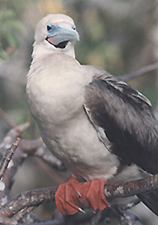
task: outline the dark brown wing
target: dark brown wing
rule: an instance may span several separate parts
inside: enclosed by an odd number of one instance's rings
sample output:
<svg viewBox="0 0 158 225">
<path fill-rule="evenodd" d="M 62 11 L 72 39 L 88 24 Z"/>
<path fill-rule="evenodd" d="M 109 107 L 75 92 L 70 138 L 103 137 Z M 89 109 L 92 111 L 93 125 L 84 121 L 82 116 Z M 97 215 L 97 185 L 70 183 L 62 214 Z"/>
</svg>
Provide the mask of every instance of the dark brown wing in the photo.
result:
<svg viewBox="0 0 158 225">
<path fill-rule="evenodd" d="M 155 118 L 152 110 L 151 105 L 148 99 L 137 91 L 133 89 L 128 85 L 125 82 L 121 81 L 110 75 L 105 73 L 99 77 L 93 79 L 93 81 L 86 87 L 85 94 L 85 107 L 90 117 L 94 124 L 98 126 L 103 128 L 105 132 L 107 137 L 111 143 L 111 147 L 110 151 L 115 154 L 128 165 L 134 163 L 139 166 L 146 171 L 150 173 L 154 174 L 158 173 L 158 124 Z"/>
</svg>

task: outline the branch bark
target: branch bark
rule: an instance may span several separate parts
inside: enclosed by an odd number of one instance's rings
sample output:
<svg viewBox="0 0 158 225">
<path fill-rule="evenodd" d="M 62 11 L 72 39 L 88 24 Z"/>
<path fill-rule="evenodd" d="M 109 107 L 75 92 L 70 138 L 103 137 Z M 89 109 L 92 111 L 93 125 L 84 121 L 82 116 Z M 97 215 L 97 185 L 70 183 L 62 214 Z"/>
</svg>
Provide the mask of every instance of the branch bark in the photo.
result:
<svg viewBox="0 0 158 225">
<path fill-rule="evenodd" d="M 57 189 L 57 187 L 51 187 L 49 188 L 37 189 L 25 192 L 17 196 L 11 200 L 1 207 L 0 211 L 0 215 L 8 217 L 12 217 L 13 216 L 22 210 L 26 208 L 34 206 L 38 206 L 43 203 L 46 202 L 51 202 L 55 200 L 55 193 Z"/>
<path fill-rule="evenodd" d="M 14 142 L 10 150 L 9 148 L 8 150 L 5 157 L 4 158 L 1 164 L 0 169 L 0 179 L 2 178 L 7 168 L 10 161 L 11 161 L 12 157 L 15 152 L 15 151 L 17 148 L 20 141 L 20 139 L 18 136 L 15 142 Z"/>
<path fill-rule="evenodd" d="M 51 188 L 46 188 L 33 190 L 26 192 L 23 193 L 14 198 L 1 207 L 0 212 L 0 216 L 12 217 L 21 211 L 29 207 L 36 206 L 38 206 L 44 202 L 53 202 L 55 199 L 55 193 L 57 189 L 57 187 L 49 187 Z M 112 184 L 107 184 L 105 187 L 105 195 L 107 198 L 128 197 L 139 194 L 146 191 L 153 190 L 158 188 L 158 175 L 153 175 L 155 176 L 151 176 L 144 179 L 140 179 L 135 181 L 131 181 L 126 183 Z"/>
<path fill-rule="evenodd" d="M 158 175 L 152 175 L 154 176 L 145 177 L 147 178 L 137 180 L 124 183 L 113 184 L 109 184 L 106 186 L 105 187 L 105 196 L 108 198 L 114 198 L 119 197 L 119 198 L 129 197 L 135 195 L 137 195 L 144 192 L 153 190 L 158 189 Z"/>
<path fill-rule="evenodd" d="M 23 162 L 28 155 L 38 156 L 50 165 L 54 167 L 60 167 L 62 165 L 48 150 L 43 144 L 42 139 L 30 140 L 26 140 L 22 139 L 17 148 L 17 143 L 13 145 L 13 148 L 11 148 L 11 142 L 14 143 L 16 139 L 20 134 L 29 124 L 20 126 L 15 128 L 10 131 L 4 139 L 3 143 L 1 145 L 0 154 L 8 153 L 4 160 L 5 164 L 0 171 L 1 176 L 4 183 L 4 190 L 0 190 L 0 196 L 1 200 L 0 207 L 0 223 L 9 225 L 10 224 L 19 224 L 18 222 L 26 215 L 41 204 L 45 202 L 54 202 L 55 198 L 55 193 L 58 187 L 53 187 L 33 190 L 23 193 L 8 201 L 8 195 L 11 189 L 14 182 L 13 177 L 15 177 L 17 171 L 19 167 Z M 125 183 L 111 184 L 110 183 L 105 186 L 105 195 L 107 198 L 128 197 L 142 193 L 151 190 L 158 189 L 158 175 L 153 175 L 155 176 L 150 176 L 144 179 L 142 179 Z M 94 217 L 94 212 L 89 215 Z M 59 225 L 63 222 L 59 221 Z M 10 164 L 10 166 L 6 165 Z M 16 141 L 19 142 L 19 140 Z"/>
</svg>

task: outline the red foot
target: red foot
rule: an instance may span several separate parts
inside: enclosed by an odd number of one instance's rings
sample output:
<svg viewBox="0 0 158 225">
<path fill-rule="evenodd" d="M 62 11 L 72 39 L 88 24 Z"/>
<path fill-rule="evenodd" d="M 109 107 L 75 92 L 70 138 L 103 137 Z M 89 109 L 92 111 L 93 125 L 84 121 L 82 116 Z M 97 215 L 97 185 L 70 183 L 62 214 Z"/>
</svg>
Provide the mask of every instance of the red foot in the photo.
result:
<svg viewBox="0 0 158 225">
<path fill-rule="evenodd" d="M 82 211 L 81 208 L 81 202 L 83 202 L 87 207 L 91 207 L 95 210 L 98 209 L 102 210 L 108 206 L 109 204 L 105 197 L 104 192 L 104 186 L 106 182 L 105 180 L 101 180 L 97 179 L 90 182 L 88 182 L 80 183 L 77 179 L 72 176 L 71 175 L 67 183 L 60 185 L 59 186 L 56 192 L 55 197 L 56 205 L 60 213 L 69 215 L 77 213 L 78 211 Z"/>
</svg>

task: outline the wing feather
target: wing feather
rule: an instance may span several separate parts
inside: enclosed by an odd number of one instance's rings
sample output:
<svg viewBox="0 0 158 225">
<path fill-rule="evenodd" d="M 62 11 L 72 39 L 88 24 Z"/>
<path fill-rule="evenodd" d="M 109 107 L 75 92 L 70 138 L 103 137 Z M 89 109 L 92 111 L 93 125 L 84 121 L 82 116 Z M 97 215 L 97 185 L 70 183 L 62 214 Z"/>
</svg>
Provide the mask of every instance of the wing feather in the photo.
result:
<svg viewBox="0 0 158 225">
<path fill-rule="evenodd" d="M 107 137 L 111 143 L 111 147 L 110 151 L 117 155 L 119 158 L 129 165 L 129 164 L 134 163 L 136 164 L 148 172 L 153 174 L 158 173 L 158 123 L 155 118 L 153 112 L 150 101 L 144 96 L 136 90 L 132 88 L 124 82 L 117 79 L 109 74 L 106 73 L 98 77 L 95 77 L 91 83 L 86 87 L 85 94 L 85 107 L 89 116 L 91 121 L 97 126 L 102 127 Z"/>
</svg>

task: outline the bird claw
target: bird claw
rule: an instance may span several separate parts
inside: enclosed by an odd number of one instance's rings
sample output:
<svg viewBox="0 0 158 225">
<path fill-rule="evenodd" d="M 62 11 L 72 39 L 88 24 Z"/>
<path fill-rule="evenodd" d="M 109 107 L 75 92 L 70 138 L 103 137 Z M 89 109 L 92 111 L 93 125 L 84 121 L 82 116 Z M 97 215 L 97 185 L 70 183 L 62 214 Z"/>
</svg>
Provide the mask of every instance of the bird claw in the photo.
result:
<svg viewBox="0 0 158 225">
<path fill-rule="evenodd" d="M 87 182 L 81 183 L 75 178 L 71 176 L 70 177 L 67 183 L 60 185 L 59 186 L 55 195 L 56 206 L 57 206 L 59 212 L 63 214 L 71 215 L 76 213 L 79 211 L 85 213 L 85 211 L 81 208 L 82 204 L 82 201 L 87 207 L 91 207 L 95 210 L 98 209 L 102 210 L 108 206 L 109 204 L 104 195 L 104 190 L 105 180 L 94 180 L 90 182 Z"/>
<path fill-rule="evenodd" d="M 86 214 L 86 213 L 82 208 L 78 208 L 78 212 L 79 211 L 83 213 Z"/>
</svg>

